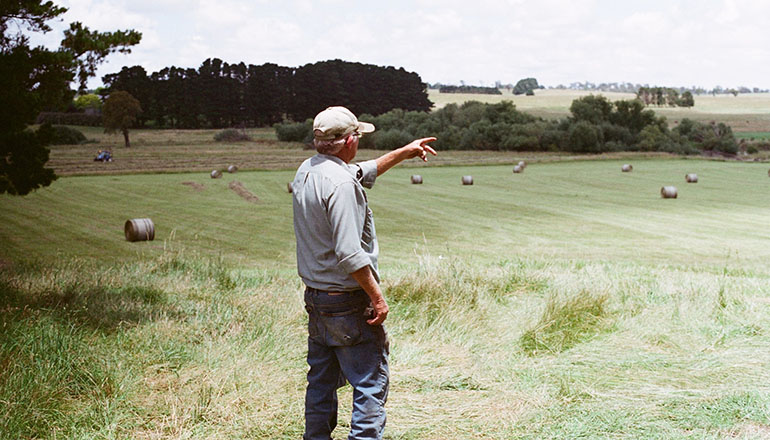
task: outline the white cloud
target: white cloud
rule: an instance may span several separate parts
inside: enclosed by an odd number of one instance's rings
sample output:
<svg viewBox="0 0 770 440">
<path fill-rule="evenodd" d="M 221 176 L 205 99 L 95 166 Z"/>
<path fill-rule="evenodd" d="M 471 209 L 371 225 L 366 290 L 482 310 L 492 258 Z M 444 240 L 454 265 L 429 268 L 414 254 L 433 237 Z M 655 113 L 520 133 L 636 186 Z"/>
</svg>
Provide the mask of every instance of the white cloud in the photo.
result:
<svg viewBox="0 0 770 440">
<path fill-rule="evenodd" d="M 337 58 L 380 65 L 391 65 L 419 73 L 426 82 L 514 82 L 529 75 L 548 85 L 578 81 L 627 81 L 665 85 L 741 85 L 770 87 L 770 51 L 765 44 L 770 37 L 765 21 L 770 14 L 770 2 L 759 0 L 650 0 L 643 2 L 620 2 L 609 0 L 542 0 L 535 2 L 520 0 L 394 0 L 387 2 L 351 2 L 343 0 L 288 0 L 281 3 L 267 0 L 224 0 L 216 2 L 197 0 L 59 0 L 70 9 L 62 26 L 76 19 L 95 30 L 137 29 L 143 33 L 143 42 L 129 55 L 112 55 L 99 74 L 117 71 L 123 65 L 141 64 L 150 72 L 167 66 L 196 67 L 207 57 L 217 57 L 226 61 L 259 64 L 270 62 L 291 66 Z M 61 39 L 61 29 L 45 40 L 55 47 Z"/>
</svg>

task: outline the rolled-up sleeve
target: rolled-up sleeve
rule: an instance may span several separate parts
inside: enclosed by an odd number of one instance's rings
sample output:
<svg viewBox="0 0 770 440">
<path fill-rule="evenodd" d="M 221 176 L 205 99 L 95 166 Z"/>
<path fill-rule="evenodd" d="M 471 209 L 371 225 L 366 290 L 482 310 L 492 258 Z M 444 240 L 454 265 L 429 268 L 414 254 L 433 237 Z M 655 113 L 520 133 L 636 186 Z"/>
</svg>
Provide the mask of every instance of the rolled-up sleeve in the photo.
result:
<svg viewBox="0 0 770 440">
<path fill-rule="evenodd" d="M 367 206 L 365 192 L 354 182 L 347 182 L 337 186 L 328 199 L 327 212 L 328 220 L 331 227 L 334 250 L 338 260 L 339 268 L 348 273 L 352 273 L 372 263 L 370 258 L 363 249 L 361 245 L 361 238 L 364 226 Z"/>
<path fill-rule="evenodd" d="M 360 169 L 360 175 L 357 175 L 357 177 L 362 186 L 368 188 L 372 188 L 375 182 L 377 175 L 377 165 L 376 160 L 370 160 L 354 164 Z"/>
</svg>

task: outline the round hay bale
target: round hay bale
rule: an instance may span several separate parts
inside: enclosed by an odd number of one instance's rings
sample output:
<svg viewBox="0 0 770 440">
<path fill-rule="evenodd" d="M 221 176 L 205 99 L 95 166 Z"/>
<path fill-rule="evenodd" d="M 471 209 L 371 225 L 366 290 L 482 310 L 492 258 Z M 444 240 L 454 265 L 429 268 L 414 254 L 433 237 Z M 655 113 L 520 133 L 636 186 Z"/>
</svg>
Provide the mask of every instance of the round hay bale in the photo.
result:
<svg viewBox="0 0 770 440">
<path fill-rule="evenodd" d="M 698 177 L 696 174 L 692 173 L 688 173 L 687 175 L 686 173 L 686 182 L 689 183 L 697 183 L 698 181 Z"/>
<path fill-rule="evenodd" d="M 287 189 L 288 193 L 292 193 L 293 191 L 292 182 L 288 182 L 290 183 L 287 183 Z"/>
<path fill-rule="evenodd" d="M 141 218 L 137 219 L 131 219 L 127 220 L 124 226 L 125 239 L 130 242 L 141 241 L 150 241 L 154 240 L 155 231 L 154 230 L 154 225 L 151 219 L 147 218 Z"/>
<path fill-rule="evenodd" d="M 230 173 L 235 173 L 238 171 L 238 167 L 234 165 L 230 165 L 227 167 L 227 171 Z"/>
<path fill-rule="evenodd" d="M 212 179 L 221 178 L 222 176 L 222 172 L 219 170 L 215 170 L 211 171 L 210 175 Z"/>
<path fill-rule="evenodd" d="M 630 172 L 633 170 L 633 166 L 629 164 L 625 164 L 623 165 L 622 166 L 622 172 Z"/>
<path fill-rule="evenodd" d="M 525 161 L 519 161 L 518 164 L 518 166 L 522 168 L 522 169 L 526 167 L 526 165 L 527 165 Z"/>
<path fill-rule="evenodd" d="M 462 184 L 465 185 L 473 185 L 473 177 L 471 176 L 463 176 L 462 179 Z"/>
<path fill-rule="evenodd" d="M 661 197 L 664 198 L 677 198 L 677 188 L 673 186 L 665 186 L 661 188 Z"/>
<path fill-rule="evenodd" d="M 525 168 L 520 165 L 516 165 L 513 169 L 513 173 L 521 173 L 523 170 Z"/>
<path fill-rule="evenodd" d="M 423 183 L 423 179 L 421 175 L 412 175 L 411 178 L 411 183 L 414 184 L 421 184 Z"/>
</svg>

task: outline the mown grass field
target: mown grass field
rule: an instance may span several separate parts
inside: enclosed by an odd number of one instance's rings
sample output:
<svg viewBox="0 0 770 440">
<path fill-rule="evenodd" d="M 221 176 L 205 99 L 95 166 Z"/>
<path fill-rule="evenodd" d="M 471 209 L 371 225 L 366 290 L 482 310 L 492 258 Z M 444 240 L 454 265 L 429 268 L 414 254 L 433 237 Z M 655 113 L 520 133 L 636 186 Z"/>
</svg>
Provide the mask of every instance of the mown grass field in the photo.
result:
<svg viewBox="0 0 770 440">
<path fill-rule="evenodd" d="M 387 322 L 392 341 L 392 383 L 386 439 L 628 438 L 770 438 L 770 231 L 770 181 L 766 164 L 625 156 L 620 160 L 545 160 L 530 164 L 523 174 L 512 174 L 510 165 L 416 167 L 391 169 L 368 193 L 381 241 L 381 269 L 392 312 Z M 3 438 L 96 438 L 299 439 L 303 424 L 305 316 L 294 266 L 291 200 L 285 186 L 294 171 L 267 170 L 235 173 L 213 181 L 206 172 L 65 177 L 25 198 L 0 197 L 0 432 Z M 156 241 L 130 244 L 123 239 L 123 221 L 142 216 L 155 220 Z M 346 436 L 350 388 L 342 388 L 339 437 Z M 227 187 L 235 179 L 260 199 L 249 203 Z M 666 201 L 658 193 L 662 185 L 677 185 L 680 198 Z M 685 184 L 684 174 L 698 173 L 699 184 Z M 409 184 L 412 173 L 422 174 L 424 185 Z M 474 186 L 461 186 L 462 175 L 473 175 Z M 619 172 L 624 161 L 635 165 L 632 173 Z"/>
</svg>

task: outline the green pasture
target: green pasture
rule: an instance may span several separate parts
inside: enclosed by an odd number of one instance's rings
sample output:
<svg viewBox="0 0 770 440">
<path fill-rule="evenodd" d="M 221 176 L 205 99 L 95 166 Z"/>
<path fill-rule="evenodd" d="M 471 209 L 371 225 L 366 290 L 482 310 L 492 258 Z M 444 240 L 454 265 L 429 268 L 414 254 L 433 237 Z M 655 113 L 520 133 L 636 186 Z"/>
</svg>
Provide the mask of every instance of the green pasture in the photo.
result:
<svg viewBox="0 0 770 440">
<path fill-rule="evenodd" d="M 770 181 L 766 164 L 688 159 L 660 159 L 628 156 L 622 160 L 577 160 L 530 163 L 522 174 L 513 174 L 511 165 L 395 168 L 380 178 L 368 195 L 380 239 L 383 286 L 392 311 L 386 323 L 392 339 L 387 439 L 636 438 L 710 439 L 770 437 L 770 231 Z M 0 438 L 91 439 L 295 439 L 302 436 L 305 372 L 305 321 L 301 285 L 295 273 L 291 197 L 285 190 L 293 171 L 244 171 L 213 180 L 205 172 L 64 177 L 26 197 L 0 197 Z M 152 217 L 156 230 L 155 242 L 127 243 L 122 235 L 125 219 Z M 345 438 L 352 390 L 340 389 L 340 425 L 334 438 Z M 236 179 L 260 200 L 248 203 L 227 186 Z M 678 199 L 661 199 L 662 185 L 677 186 Z M 685 173 L 698 173 L 699 183 L 685 184 Z M 473 175 L 474 186 L 461 186 L 462 175 Z M 410 174 L 421 174 L 424 184 L 411 185 Z M 621 173 L 622 163 L 632 163 L 633 173 Z"/>
<path fill-rule="evenodd" d="M 532 164 L 521 174 L 512 174 L 510 166 L 398 168 L 381 177 L 369 194 L 379 233 L 386 238 L 382 246 L 384 264 L 412 258 L 412 249 L 418 245 L 436 253 L 488 261 L 515 256 L 593 259 L 622 258 L 628 261 L 694 265 L 716 264 L 728 256 L 755 264 L 770 256 L 769 233 L 764 226 L 770 213 L 770 195 L 766 164 L 730 163 L 701 160 L 635 160 L 632 173 L 621 173 L 619 161 L 590 161 Z M 193 173 L 67 177 L 24 198 L 2 197 L 0 239 L 5 244 L 0 255 L 4 259 L 35 258 L 51 261 L 61 257 L 93 258 L 110 262 L 156 256 L 172 245 L 206 256 L 221 256 L 261 266 L 290 268 L 294 262 L 291 198 L 285 186 L 293 177 L 293 171 L 225 173 L 222 179 L 211 179 L 207 173 Z M 126 219 L 149 217 L 155 222 L 156 241 L 148 243 L 126 243 L 122 230 Z M 237 180 L 261 200 L 257 203 L 248 202 L 229 189 L 228 184 Z M 680 191 L 678 200 L 661 200 L 659 192 L 663 185 L 676 185 Z M 424 185 L 411 185 L 409 175 L 416 173 L 423 175 Z M 685 173 L 698 173 L 699 184 L 685 184 Z M 474 186 L 461 186 L 462 175 L 473 175 Z"/>
</svg>

